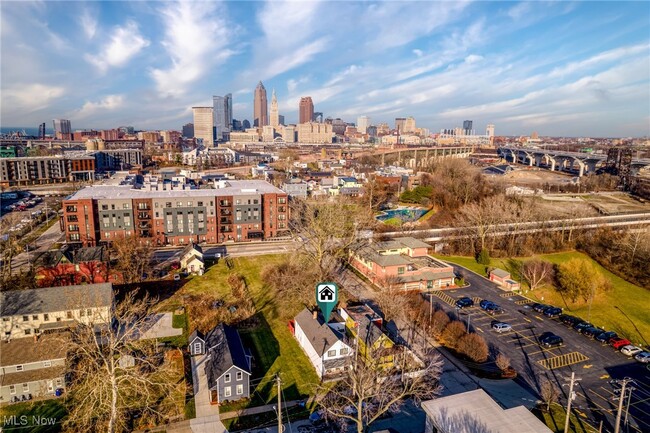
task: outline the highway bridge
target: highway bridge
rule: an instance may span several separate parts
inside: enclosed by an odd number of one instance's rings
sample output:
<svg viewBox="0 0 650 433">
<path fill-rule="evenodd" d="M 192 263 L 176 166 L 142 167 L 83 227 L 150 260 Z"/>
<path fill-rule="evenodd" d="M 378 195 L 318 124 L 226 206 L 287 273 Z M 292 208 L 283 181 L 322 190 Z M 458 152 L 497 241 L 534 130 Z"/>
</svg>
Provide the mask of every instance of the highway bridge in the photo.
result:
<svg viewBox="0 0 650 433">
<path fill-rule="evenodd" d="M 394 163 L 413 168 L 424 167 L 442 158 L 468 158 L 472 153 L 474 149 L 472 146 L 431 146 L 427 147 L 409 147 L 389 149 L 382 149 L 380 148 L 353 154 L 355 157 L 366 156 L 376 157 L 382 165 Z"/>
<path fill-rule="evenodd" d="M 607 162 L 607 155 L 597 154 L 591 154 L 580 152 L 566 152 L 554 150 L 543 149 L 523 148 L 511 146 L 504 146 L 497 150 L 498 154 L 504 159 L 513 163 L 519 163 L 531 166 L 545 167 L 555 172 L 555 170 L 576 172 L 580 177 L 587 173 L 594 173 L 600 168 L 604 167 Z M 632 159 L 631 166 L 633 170 L 650 165 L 650 159 Z"/>
</svg>

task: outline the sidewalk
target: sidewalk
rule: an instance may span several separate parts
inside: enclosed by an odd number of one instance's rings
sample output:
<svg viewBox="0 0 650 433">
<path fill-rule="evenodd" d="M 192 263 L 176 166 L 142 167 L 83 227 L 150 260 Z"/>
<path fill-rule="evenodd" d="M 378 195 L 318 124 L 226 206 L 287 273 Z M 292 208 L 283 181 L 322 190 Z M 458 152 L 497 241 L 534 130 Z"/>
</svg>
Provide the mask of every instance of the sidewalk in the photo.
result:
<svg viewBox="0 0 650 433">
<path fill-rule="evenodd" d="M 247 415 L 252 415 L 267 412 L 275 412 L 276 404 L 269 404 L 267 405 L 259 406 L 248 408 L 242 409 L 237 411 L 233 411 L 220 413 L 220 418 L 225 419 L 234 418 Z M 295 406 L 302 400 L 293 400 L 295 401 L 282 402 L 282 407 L 283 409 Z"/>
<path fill-rule="evenodd" d="M 226 428 L 220 420 L 218 405 L 211 405 L 209 399 L 209 394 L 207 376 L 205 373 L 204 365 L 208 355 L 201 356 L 195 356 L 191 357 L 192 374 L 195 400 L 196 415 L 195 419 L 190 420 L 190 426 L 193 433 L 218 433 L 227 432 Z"/>
</svg>

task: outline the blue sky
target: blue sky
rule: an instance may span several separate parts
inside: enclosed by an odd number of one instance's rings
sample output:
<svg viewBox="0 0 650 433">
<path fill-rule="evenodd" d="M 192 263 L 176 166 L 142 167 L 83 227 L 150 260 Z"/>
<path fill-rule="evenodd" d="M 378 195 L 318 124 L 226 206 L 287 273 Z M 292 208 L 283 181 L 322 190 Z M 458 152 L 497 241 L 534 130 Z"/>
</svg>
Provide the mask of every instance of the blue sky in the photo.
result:
<svg viewBox="0 0 650 433">
<path fill-rule="evenodd" d="M 211 104 L 211 95 L 233 94 L 235 119 L 252 119 L 253 88 L 262 79 L 269 95 L 274 87 L 287 122 L 296 122 L 299 97 L 311 95 L 316 111 L 354 123 L 361 114 L 394 125 L 394 117 L 415 116 L 418 125 L 436 131 L 461 125 L 464 119 L 474 119 L 474 127 L 482 133 L 487 123 L 495 123 L 497 135 L 530 134 L 580 136 L 650 136 L 650 3 L 646 2 L 374 2 L 313 1 L 291 2 L 0 2 L 1 15 L 1 126 L 33 126 L 59 117 L 71 119 L 73 128 L 109 128 L 129 124 L 141 129 L 177 129 L 192 119 L 191 106 Z"/>
</svg>

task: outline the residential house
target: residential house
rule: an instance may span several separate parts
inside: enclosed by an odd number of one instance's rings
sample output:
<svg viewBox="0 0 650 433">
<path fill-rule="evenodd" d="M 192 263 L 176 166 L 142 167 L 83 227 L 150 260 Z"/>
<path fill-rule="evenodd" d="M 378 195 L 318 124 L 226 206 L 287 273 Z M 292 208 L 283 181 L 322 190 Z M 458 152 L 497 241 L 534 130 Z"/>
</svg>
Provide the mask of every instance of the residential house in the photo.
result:
<svg viewBox="0 0 650 433">
<path fill-rule="evenodd" d="M 193 243 L 189 243 L 183 250 L 181 254 L 180 263 L 180 267 L 185 270 L 189 273 L 201 275 L 204 273 L 205 268 L 203 256 L 203 252 L 202 248 L 198 245 Z"/>
<path fill-rule="evenodd" d="M 334 179 L 333 186 L 329 188 L 328 193 L 333 196 L 341 195 L 350 196 L 358 196 L 361 192 L 362 185 L 358 182 L 356 178 L 352 177 L 343 177 L 335 176 Z"/>
<path fill-rule="evenodd" d="M 455 275 L 452 266 L 428 255 L 430 245 L 412 237 L 400 237 L 382 242 L 376 242 L 352 250 L 350 261 L 351 265 L 374 284 L 384 289 L 423 290 L 441 289 L 453 287 Z"/>
<path fill-rule="evenodd" d="M 205 339 L 204 334 L 197 330 L 194 330 L 190 335 L 188 341 L 188 348 L 191 356 L 202 355 L 206 353 Z"/>
<path fill-rule="evenodd" d="M 214 328 L 205 336 L 205 350 L 208 356 L 205 365 L 205 370 L 208 381 L 208 385 L 210 392 L 210 403 L 217 404 L 227 401 L 234 401 L 250 397 L 251 355 L 244 348 L 238 332 L 235 328 L 224 324 L 220 324 Z"/>
<path fill-rule="evenodd" d="M 31 339 L 18 339 L 0 343 L 0 403 L 14 402 L 61 395 L 65 387 L 66 356 L 68 335 L 64 333 L 55 335 L 49 334 L 35 336 Z"/>
<path fill-rule="evenodd" d="M 289 179 L 282 184 L 281 189 L 287 193 L 290 198 L 301 198 L 305 199 L 308 195 L 308 184 L 301 179 L 297 178 Z"/>
<path fill-rule="evenodd" d="M 102 246 L 98 246 L 72 249 L 65 246 L 59 250 L 46 251 L 38 255 L 34 261 L 37 282 L 40 287 L 46 287 L 107 282 L 112 281 L 113 277 L 109 275 L 108 268 L 109 259 L 107 250 Z"/>
<path fill-rule="evenodd" d="M 421 406 L 426 415 L 425 433 L 474 433 L 479 432 L 502 433 L 548 433 L 552 431 L 525 407 L 521 406 L 505 409 L 498 405 L 482 388 L 422 402 Z"/>
<path fill-rule="evenodd" d="M 511 290 L 513 291 L 521 289 L 520 283 L 512 279 L 510 273 L 504 270 L 496 268 L 489 272 L 489 279 L 497 284 L 502 288 L 506 290 Z"/>
<path fill-rule="evenodd" d="M 64 330 L 73 325 L 76 321 L 87 324 L 109 324 L 111 319 L 114 297 L 111 283 L 101 283 L 97 284 L 79 285 L 22 290 L 15 290 L 0 292 L 0 313 L 2 324 L 3 339 L 10 340 Z"/>
<path fill-rule="evenodd" d="M 352 345 L 357 345 L 359 354 L 366 362 L 381 368 L 391 368 L 394 364 L 395 344 L 389 336 L 382 331 L 383 319 L 371 308 L 365 304 L 349 306 L 340 309 L 340 314 L 345 322 L 345 329 Z"/>
<path fill-rule="evenodd" d="M 349 359 L 353 354 L 353 350 L 345 341 L 345 336 L 340 326 L 335 325 L 344 321 L 336 312 L 332 315 L 339 318 L 332 326 L 325 322 L 323 315 L 316 311 L 310 312 L 306 307 L 290 323 L 290 327 L 299 344 L 311 362 L 320 378 L 331 377 L 341 374 L 349 364 Z"/>
</svg>

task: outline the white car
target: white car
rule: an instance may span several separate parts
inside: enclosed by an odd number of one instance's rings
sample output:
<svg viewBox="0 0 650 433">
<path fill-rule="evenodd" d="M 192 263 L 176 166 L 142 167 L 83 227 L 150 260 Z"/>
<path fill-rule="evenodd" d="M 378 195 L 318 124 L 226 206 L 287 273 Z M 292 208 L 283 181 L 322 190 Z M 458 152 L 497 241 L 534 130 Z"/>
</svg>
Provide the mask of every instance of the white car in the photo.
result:
<svg viewBox="0 0 650 433">
<path fill-rule="evenodd" d="M 641 363 L 650 363 L 650 352 L 644 351 L 642 351 L 634 356 L 635 360 Z"/>
<path fill-rule="evenodd" d="M 627 356 L 633 356 L 643 351 L 643 349 L 639 347 L 631 345 L 626 345 L 620 349 L 621 353 L 622 353 Z"/>
</svg>

